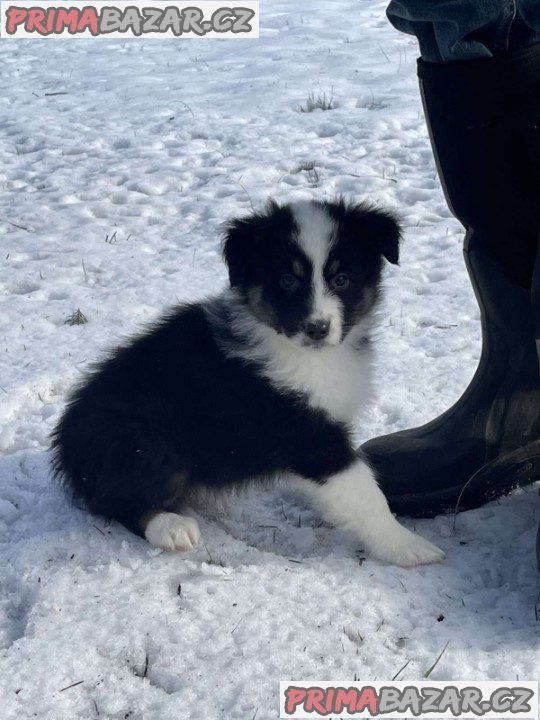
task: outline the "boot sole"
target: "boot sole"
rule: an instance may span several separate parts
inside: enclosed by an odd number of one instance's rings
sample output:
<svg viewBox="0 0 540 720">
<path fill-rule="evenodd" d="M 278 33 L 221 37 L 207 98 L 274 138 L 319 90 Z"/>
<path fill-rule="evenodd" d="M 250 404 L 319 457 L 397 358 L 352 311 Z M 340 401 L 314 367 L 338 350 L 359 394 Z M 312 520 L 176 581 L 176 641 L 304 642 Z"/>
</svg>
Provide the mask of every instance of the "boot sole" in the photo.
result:
<svg viewBox="0 0 540 720">
<path fill-rule="evenodd" d="M 391 510 L 396 514 L 420 518 L 429 518 L 440 514 L 474 509 L 509 493 L 516 488 L 530 484 L 540 479 L 540 440 L 498 457 L 478 470 L 466 483 L 431 493 L 392 495 L 387 496 Z"/>
</svg>

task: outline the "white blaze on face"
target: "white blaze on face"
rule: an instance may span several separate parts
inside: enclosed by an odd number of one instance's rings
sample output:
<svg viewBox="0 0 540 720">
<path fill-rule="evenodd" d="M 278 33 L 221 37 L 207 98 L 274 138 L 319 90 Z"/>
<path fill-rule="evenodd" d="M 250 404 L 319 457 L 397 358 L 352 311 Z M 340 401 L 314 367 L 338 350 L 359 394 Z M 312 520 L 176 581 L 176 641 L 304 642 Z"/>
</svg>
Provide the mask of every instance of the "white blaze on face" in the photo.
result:
<svg viewBox="0 0 540 720">
<path fill-rule="evenodd" d="M 308 321 L 324 320 L 330 323 L 329 335 L 326 339 L 327 343 L 334 345 L 341 342 L 343 314 L 342 303 L 338 297 L 330 293 L 324 278 L 324 269 L 331 249 L 336 239 L 336 224 L 325 210 L 310 201 L 293 203 L 292 209 L 298 232 L 296 240 L 302 250 L 312 264 L 312 297 L 311 312 Z"/>
</svg>

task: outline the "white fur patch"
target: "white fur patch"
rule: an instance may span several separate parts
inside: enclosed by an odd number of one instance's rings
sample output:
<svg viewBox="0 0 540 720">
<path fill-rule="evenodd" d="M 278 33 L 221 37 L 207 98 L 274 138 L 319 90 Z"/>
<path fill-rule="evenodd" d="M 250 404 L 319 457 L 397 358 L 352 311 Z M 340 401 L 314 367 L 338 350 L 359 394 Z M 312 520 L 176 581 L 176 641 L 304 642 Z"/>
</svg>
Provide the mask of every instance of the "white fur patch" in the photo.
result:
<svg viewBox="0 0 540 720">
<path fill-rule="evenodd" d="M 336 344 L 340 342 L 342 334 L 343 312 L 342 302 L 339 298 L 328 291 L 323 272 L 331 249 L 336 240 L 336 224 L 324 209 L 309 201 L 292 203 L 291 208 L 298 230 L 296 241 L 306 256 L 311 261 L 313 270 L 312 281 L 312 309 L 308 321 L 326 320 L 330 322 L 330 331 L 326 340 L 330 344 Z"/>
<path fill-rule="evenodd" d="M 145 531 L 145 536 L 148 542 L 155 547 L 171 551 L 178 550 L 190 550 L 197 546 L 200 540 L 200 531 L 197 521 L 193 518 L 187 516 L 183 516 L 175 513 L 164 512 L 156 515 L 148 522 Z"/>
<path fill-rule="evenodd" d="M 373 472 L 360 458 L 354 465 L 331 477 L 323 484 L 317 484 L 297 477 L 297 486 L 309 496 L 325 518 L 341 528 L 352 532 L 372 556 L 381 561 L 406 567 L 437 562 L 445 558 L 444 552 L 420 536 L 413 533 L 399 523 L 390 512 L 386 498 L 378 486 Z"/>
</svg>

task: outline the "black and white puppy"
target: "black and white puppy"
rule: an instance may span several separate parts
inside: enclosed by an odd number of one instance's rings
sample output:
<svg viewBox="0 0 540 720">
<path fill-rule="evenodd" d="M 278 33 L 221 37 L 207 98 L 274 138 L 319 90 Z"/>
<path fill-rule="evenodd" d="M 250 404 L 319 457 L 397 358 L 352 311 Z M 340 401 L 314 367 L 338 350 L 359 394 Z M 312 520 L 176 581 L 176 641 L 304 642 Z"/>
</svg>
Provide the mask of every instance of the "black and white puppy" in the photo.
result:
<svg viewBox="0 0 540 720">
<path fill-rule="evenodd" d="M 53 467 L 64 483 L 91 511 L 120 522 L 137 534 L 143 534 L 152 545 L 170 550 L 187 550 L 197 545 L 201 536 L 195 519 L 181 513 L 190 497 L 199 490 L 221 491 L 256 481 L 282 480 L 304 491 L 326 519 L 352 532 L 367 551 L 380 560 L 404 566 L 441 561 L 444 552 L 399 524 L 390 511 L 371 468 L 357 455 L 351 440 L 351 421 L 370 398 L 370 348 L 367 336 L 378 296 L 383 258 L 394 264 L 398 261 L 399 229 L 393 217 L 386 212 L 340 200 L 336 202 L 299 202 L 281 207 L 271 201 L 265 211 L 229 223 L 223 247 L 232 287 L 211 300 L 180 306 L 132 344 L 114 351 L 74 394 L 53 436 Z"/>
</svg>

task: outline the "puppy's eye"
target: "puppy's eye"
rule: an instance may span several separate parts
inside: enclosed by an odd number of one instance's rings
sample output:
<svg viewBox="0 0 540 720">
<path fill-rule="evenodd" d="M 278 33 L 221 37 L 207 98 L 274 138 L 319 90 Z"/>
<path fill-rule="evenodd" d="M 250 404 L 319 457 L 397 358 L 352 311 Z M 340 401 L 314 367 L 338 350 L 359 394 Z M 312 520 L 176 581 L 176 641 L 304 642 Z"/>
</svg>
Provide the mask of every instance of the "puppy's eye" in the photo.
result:
<svg viewBox="0 0 540 720">
<path fill-rule="evenodd" d="M 342 290 L 347 288 L 350 282 L 349 276 L 345 273 L 339 273 L 331 280 L 332 286 L 336 289 Z"/>
<path fill-rule="evenodd" d="M 286 290 L 291 291 L 295 290 L 299 286 L 299 281 L 294 275 L 290 274 L 285 274 L 281 276 L 279 281 L 281 286 Z"/>
</svg>

